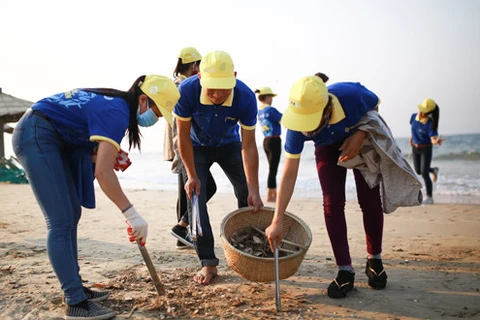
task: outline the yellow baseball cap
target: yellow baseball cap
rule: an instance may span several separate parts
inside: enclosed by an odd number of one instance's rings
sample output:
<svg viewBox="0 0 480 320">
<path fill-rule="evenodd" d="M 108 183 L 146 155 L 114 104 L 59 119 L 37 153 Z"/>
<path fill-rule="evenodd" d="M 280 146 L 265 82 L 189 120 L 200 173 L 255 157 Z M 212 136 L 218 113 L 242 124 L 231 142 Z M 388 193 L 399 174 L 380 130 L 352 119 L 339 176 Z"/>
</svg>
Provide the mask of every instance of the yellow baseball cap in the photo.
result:
<svg viewBox="0 0 480 320">
<path fill-rule="evenodd" d="M 269 87 L 262 87 L 260 88 L 255 90 L 255 94 L 256 92 L 259 96 L 266 95 L 277 96 L 277 94 L 273 93 L 272 89 Z"/>
<path fill-rule="evenodd" d="M 178 57 L 182 59 L 182 63 L 185 64 L 201 60 L 202 58 L 201 54 L 195 48 L 191 47 L 184 47 L 186 48 L 182 48 L 178 55 Z"/>
<path fill-rule="evenodd" d="M 207 54 L 202 60 L 200 64 L 200 83 L 203 88 L 212 89 L 230 89 L 235 87 L 236 81 L 233 62 L 229 54 L 223 51 L 214 51 Z"/>
<path fill-rule="evenodd" d="M 281 123 L 287 128 L 296 131 L 305 132 L 309 132 L 317 129 L 321 121 L 324 110 L 328 103 L 329 99 L 329 95 L 328 90 L 321 78 L 314 76 L 308 76 L 300 79 L 292 86 L 289 96 L 289 104 L 281 119 Z M 333 109 L 331 118 L 329 123 L 335 123 L 341 120 L 345 115 L 337 98 L 332 96 Z"/>
<path fill-rule="evenodd" d="M 143 93 L 153 100 L 167 122 L 172 126 L 172 111 L 175 105 L 180 97 L 180 94 L 175 84 L 167 77 L 159 75 L 146 75 L 144 80 L 140 87 Z"/>
<path fill-rule="evenodd" d="M 418 105 L 418 109 L 423 113 L 429 113 L 435 109 L 437 105 L 435 101 L 434 100 L 430 98 L 426 98 L 423 102 L 422 104 Z"/>
</svg>

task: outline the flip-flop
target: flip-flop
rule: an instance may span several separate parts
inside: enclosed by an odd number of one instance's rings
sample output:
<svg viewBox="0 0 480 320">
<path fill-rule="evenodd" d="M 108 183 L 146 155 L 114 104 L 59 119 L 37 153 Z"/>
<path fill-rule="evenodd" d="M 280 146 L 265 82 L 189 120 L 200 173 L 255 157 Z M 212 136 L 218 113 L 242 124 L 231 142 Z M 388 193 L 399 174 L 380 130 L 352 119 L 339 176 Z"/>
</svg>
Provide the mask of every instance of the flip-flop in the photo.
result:
<svg viewBox="0 0 480 320">
<path fill-rule="evenodd" d="M 374 289 L 382 289 L 386 287 L 388 277 L 383 266 L 381 259 L 368 259 L 366 265 L 365 272 L 368 278 L 368 285 Z"/>
<path fill-rule="evenodd" d="M 202 285 L 207 285 L 211 284 L 213 280 L 217 277 L 217 274 L 212 272 L 208 272 L 205 274 L 201 272 L 203 271 L 199 271 L 194 277 L 194 282 L 195 282 Z M 208 278 L 206 277 L 210 276 L 210 279 L 208 283 L 203 282 Z"/>
<path fill-rule="evenodd" d="M 327 290 L 327 294 L 329 298 L 338 299 L 345 298 L 348 292 L 352 291 L 354 286 L 355 274 L 348 271 L 340 270 L 338 273 L 337 278 L 332 281 Z"/>
</svg>

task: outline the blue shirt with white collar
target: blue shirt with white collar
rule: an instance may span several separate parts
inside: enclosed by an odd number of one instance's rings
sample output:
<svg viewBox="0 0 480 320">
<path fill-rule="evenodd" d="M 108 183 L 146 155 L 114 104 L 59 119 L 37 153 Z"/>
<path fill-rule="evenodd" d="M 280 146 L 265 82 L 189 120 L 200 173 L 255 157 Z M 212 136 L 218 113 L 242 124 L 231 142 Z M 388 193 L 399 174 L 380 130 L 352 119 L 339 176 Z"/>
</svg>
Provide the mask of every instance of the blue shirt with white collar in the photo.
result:
<svg viewBox="0 0 480 320">
<path fill-rule="evenodd" d="M 200 146 L 213 147 L 221 146 L 240 141 L 239 124 L 246 130 L 255 130 L 257 118 L 257 107 L 255 94 L 250 88 L 241 81 L 237 79 L 236 84 L 229 98 L 221 105 L 215 105 L 204 95 L 198 76 L 192 76 L 185 80 L 180 84 L 179 89 L 181 96 L 174 108 L 173 113 L 174 117 L 180 121 L 191 121 L 191 127 L 190 136 L 194 147 Z"/>
<path fill-rule="evenodd" d="M 304 146 L 305 141 L 312 140 L 316 146 L 323 146 L 332 144 L 343 141 L 354 132 L 353 128 L 363 115 L 367 112 L 374 109 L 379 104 L 379 98 L 372 92 L 359 83 L 347 82 L 340 82 L 328 86 L 328 92 L 337 98 L 345 115 L 341 120 L 335 123 L 331 123 L 315 136 L 310 138 L 306 136 L 301 132 L 291 130 L 287 130 L 286 140 L 285 145 L 286 157 L 293 158 L 299 158 Z M 331 112 L 336 112 L 335 109 Z"/>
</svg>

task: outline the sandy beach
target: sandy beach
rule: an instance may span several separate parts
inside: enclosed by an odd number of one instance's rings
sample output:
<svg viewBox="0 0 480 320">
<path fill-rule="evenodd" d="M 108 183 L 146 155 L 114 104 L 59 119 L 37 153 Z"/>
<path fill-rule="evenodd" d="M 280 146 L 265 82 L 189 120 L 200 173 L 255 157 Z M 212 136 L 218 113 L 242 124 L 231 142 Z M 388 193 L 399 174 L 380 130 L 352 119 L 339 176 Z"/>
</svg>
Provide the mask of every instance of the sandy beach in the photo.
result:
<svg viewBox="0 0 480 320">
<path fill-rule="evenodd" d="M 231 193 L 217 193 L 209 204 L 212 225 L 216 236 L 216 253 L 220 260 L 219 275 L 209 287 L 193 284 L 191 278 L 200 267 L 194 250 L 177 250 L 169 230 L 175 223 L 175 191 L 128 190 L 127 195 L 149 224 L 148 250 L 166 290 L 165 296 L 158 296 L 137 247 L 128 242 L 123 218 L 120 213 L 101 191 L 97 189 L 97 210 L 84 210 L 79 229 L 79 256 L 82 276 L 86 286 L 111 291 L 110 299 L 100 303 L 117 311 L 117 319 L 329 319 L 480 319 L 480 206 L 463 204 L 440 204 L 399 209 L 385 218 L 383 260 L 389 277 L 386 290 L 377 291 L 368 287 L 365 272 L 365 242 L 360 209 L 355 202 L 348 202 L 346 206 L 351 253 L 356 271 L 355 289 L 346 299 L 334 300 L 326 297 L 326 288 L 337 273 L 324 223 L 320 199 L 294 198 L 287 210 L 303 219 L 310 227 L 313 237 L 312 243 L 298 271 L 294 276 L 280 281 L 282 312 L 276 313 L 274 283 L 258 283 L 245 280 L 229 268 L 226 262 L 220 236 L 220 227 L 223 217 L 237 208 Z M 44 220 L 29 185 L 0 184 L 1 213 L 0 220 L 0 319 L 63 319 L 64 308 L 58 283 L 48 261 L 45 244 L 46 229 Z"/>
</svg>

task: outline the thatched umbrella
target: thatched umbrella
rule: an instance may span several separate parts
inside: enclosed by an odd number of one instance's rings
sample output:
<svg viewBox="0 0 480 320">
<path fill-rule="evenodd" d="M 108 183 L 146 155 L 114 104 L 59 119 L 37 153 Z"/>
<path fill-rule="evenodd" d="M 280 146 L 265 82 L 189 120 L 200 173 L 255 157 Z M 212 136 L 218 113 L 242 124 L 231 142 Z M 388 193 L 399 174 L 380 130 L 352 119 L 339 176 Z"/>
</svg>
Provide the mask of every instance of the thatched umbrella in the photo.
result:
<svg viewBox="0 0 480 320">
<path fill-rule="evenodd" d="M 9 134 L 13 133 L 13 127 L 9 126 L 8 124 L 4 124 L 3 127 L 3 131 L 6 133 L 11 133 Z"/>
<path fill-rule="evenodd" d="M 8 132 L 8 126 L 5 128 L 5 124 L 9 122 L 17 122 L 21 117 L 27 109 L 31 107 L 33 103 L 29 101 L 17 98 L 7 94 L 3 93 L 0 87 L 0 128 L 2 128 L 2 131 L 0 135 L 0 158 L 5 157 L 4 146 L 3 131 Z"/>
</svg>

